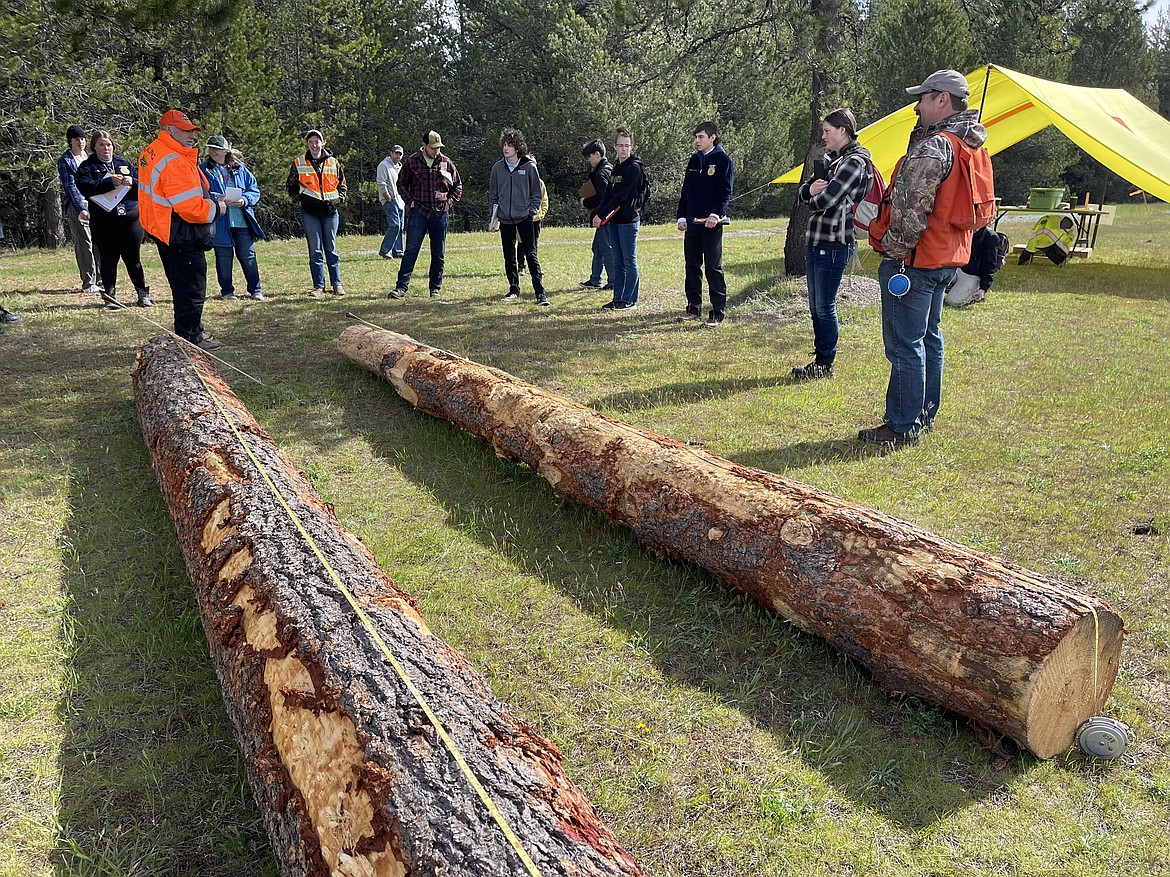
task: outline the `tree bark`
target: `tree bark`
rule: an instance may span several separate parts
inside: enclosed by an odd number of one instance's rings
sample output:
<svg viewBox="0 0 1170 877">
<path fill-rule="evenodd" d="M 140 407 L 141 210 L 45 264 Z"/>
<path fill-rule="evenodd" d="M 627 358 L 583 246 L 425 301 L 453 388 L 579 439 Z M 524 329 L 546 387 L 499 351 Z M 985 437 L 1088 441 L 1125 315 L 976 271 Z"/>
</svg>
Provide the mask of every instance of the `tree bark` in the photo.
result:
<svg viewBox="0 0 1170 877">
<path fill-rule="evenodd" d="M 561 492 L 631 527 L 642 543 L 667 556 L 698 563 L 760 604 L 824 639 L 862 663 L 886 690 L 920 696 L 1004 733 L 1042 758 L 1067 750 L 1081 721 L 1102 709 L 1115 681 L 1124 630 L 1121 618 L 1105 602 L 1035 573 L 934 535 L 915 526 L 771 473 L 742 466 L 622 423 L 500 372 L 391 332 L 351 326 L 338 342 L 345 358 L 384 377 L 402 397 L 423 411 L 452 421 L 506 457 L 529 465 Z"/>
<path fill-rule="evenodd" d="M 530 874 L 521 852 L 530 857 L 540 875 L 643 875 L 582 794 L 565 775 L 559 750 L 510 713 L 462 656 L 430 633 L 413 600 L 383 574 L 368 551 L 339 522 L 198 350 L 158 337 L 142 348 L 132 370 L 139 422 L 186 561 L 229 713 L 245 756 L 249 777 L 283 875 L 472 875 L 476 877 Z M 501 815 L 494 818 L 484 794 Z"/>
</svg>

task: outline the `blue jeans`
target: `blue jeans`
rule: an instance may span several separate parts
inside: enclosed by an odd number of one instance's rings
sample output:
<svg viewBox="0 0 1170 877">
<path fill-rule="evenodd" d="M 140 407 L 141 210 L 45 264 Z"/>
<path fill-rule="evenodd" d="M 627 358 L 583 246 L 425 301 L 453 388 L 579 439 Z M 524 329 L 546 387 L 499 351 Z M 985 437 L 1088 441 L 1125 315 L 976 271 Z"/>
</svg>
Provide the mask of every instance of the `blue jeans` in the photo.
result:
<svg viewBox="0 0 1170 877">
<path fill-rule="evenodd" d="M 336 249 L 336 237 L 339 224 L 339 213 L 335 212 L 325 216 L 319 216 L 309 213 L 303 206 L 300 211 L 301 219 L 308 245 L 310 272 L 315 289 L 325 289 L 325 265 L 328 264 L 330 284 L 334 286 L 341 285 L 340 268 L 340 259 Z"/>
<path fill-rule="evenodd" d="M 600 284 L 602 279 L 602 269 L 604 268 L 607 283 L 613 285 L 615 273 L 613 251 L 611 243 L 611 226 L 605 225 L 595 229 L 592 248 L 593 253 L 589 283 Z"/>
<path fill-rule="evenodd" d="M 905 272 L 911 283 L 908 293 L 901 297 L 892 296 L 887 289 L 888 279 L 899 271 L 899 263 L 883 259 L 877 271 L 882 290 L 882 323 L 885 354 L 892 367 L 886 397 L 886 419 L 893 430 L 899 433 L 915 432 L 923 426 L 923 418 L 933 420 L 940 406 L 944 353 L 941 319 L 945 291 L 956 271 L 954 267 L 929 269 L 906 268 Z"/>
<path fill-rule="evenodd" d="M 609 225 L 615 273 L 612 278 L 614 289 L 613 301 L 621 302 L 637 302 L 640 289 L 640 279 L 637 262 L 637 238 L 640 222 L 636 221 L 631 223 Z"/>
<path fill-rule="evenodd" d="M 383 256 L 389 254 L 399 257 L 403 255 L 402 233 L 404 224 L 404 208 L 399 206 L 393 200 L 383 204 L 387 222 L 387 229 L 378 253 Z"/>
<path fill-rule="evenodd" d="M 810 247 L 806 249 L 806 270 L 809 299 L 809 307 L 813 326 L 815 362 L 831 366 L 837 352 L 839 336 L 839 327 L 837 313 L 837 296 L 842 276 L 852 257 L 855 245 L 851 243 L 846 246 L 830 247 L 826 246 Z"/>
<path fill-rule="evenodd" d="M 249 227 L 232 227 L 230 230 L 233 241 L 232 246 L 215 246 L 216 270 L 221 295 L 234 294 L 233 271 L 233 253 L 239 260 L 246 283 L 247 291 L 250 295 L 262 292 L 260 279 L 254 246 L 254 239 Z"/>
<path fill-rule="evenodd" d="M 407 219 L 406 246 L 397 280 L 397 288 L 407 290 L 425 236 L 429 237 L 431 255 L 429 280 L 430 290 L 440 290 L 442 286 L 445 258 L 445 241 L 449 220 L 449 213 L 441 213 L 425 216 L 416 209 L 411 209 Z"/>
</svg>

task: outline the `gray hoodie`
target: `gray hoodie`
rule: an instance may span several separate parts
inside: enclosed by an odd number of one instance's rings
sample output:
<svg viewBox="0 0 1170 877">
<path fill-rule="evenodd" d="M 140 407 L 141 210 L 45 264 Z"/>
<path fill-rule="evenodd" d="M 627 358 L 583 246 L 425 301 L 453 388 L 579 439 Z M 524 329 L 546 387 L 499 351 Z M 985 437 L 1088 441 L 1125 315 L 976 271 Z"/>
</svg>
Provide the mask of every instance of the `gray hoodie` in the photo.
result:
<svg viewBox="0 0 1170 877">
<path fill-rule="evenodd" d="M 540 175 L 535 162 L 528 156 L 523 156 L 514 170 L 510 170 L 503 157 L 492 166 L 489 184 L 489 210 L 498 204 L 497 220 L 503 224 L 514 225 L 534 215 L 539 208 L 541 201 Z"/>
</svg>

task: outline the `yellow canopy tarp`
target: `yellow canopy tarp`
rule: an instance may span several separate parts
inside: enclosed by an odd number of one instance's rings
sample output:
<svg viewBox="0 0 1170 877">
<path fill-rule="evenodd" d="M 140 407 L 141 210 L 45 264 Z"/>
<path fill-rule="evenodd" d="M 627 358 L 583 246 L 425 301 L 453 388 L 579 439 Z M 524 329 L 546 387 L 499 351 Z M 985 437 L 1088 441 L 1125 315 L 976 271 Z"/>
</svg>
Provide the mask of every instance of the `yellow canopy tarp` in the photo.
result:
<svg viewBox="0 0 1170 877">
<path fill-rule="evenodd" d="M 1052 124 L 1091 156 L 1129 182 L 1164 201 L 1170 200 L 1170 123 L 1123 89 L 1089 88 L 1058 83 L 1022 74 L 994 64 L 971 71 L 967 78 L 970 91 L 969 107 L 982 108 L 981 121 L 988 131 L 987 149 L 993 155 Z M 911 104 L 860 130 L 858 139 L 873 155 L 874 164 L 888 181 L 898 159 L 904 155 L 916 118 Z M 801 180 L 803 164 L 775 179 L 773 183 L 795 183 Z"/>
</svg>

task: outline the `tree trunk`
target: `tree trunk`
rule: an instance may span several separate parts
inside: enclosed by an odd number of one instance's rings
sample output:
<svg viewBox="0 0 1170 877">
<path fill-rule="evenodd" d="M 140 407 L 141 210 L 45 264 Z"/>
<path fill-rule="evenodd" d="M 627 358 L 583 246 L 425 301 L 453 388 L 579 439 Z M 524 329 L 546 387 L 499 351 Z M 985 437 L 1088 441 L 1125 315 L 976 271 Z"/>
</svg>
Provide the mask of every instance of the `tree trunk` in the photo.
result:
<svg viewBox="0 0 1170 877">
<path fill-rule="evenodd" d="M 566 776 L 559 750 L 510 713 L 461 655 L 429 633 L 411 597 L 396 587 L 250 415 L 201 352 L 160 337 L 145 344 L 132 370 L 139 422 L 186 560 L 225 701 L 283 875 L 528 875 L 527 855 L 540 875 L 639 875 L 643 873 Z"/>
<path fill-rule="evenodd" d="M 1003 732 L 1042 758 L 1069 748 L 1079 723 L 1102 709 L 1115 681 L 1124 629 L 1121 618 L 1104 602 L 1034 573 L 933 535 L 917 527 L 768 472 L 742 466 L 617 421 L 507 375 L 387 331 L 353 327 L 343 331 L 339 344 L 343 356 L 387 379 L 402 397 L 423 411 L 452 421 L 508 458 L 528 464 L 561 492 L 631 527 L 641 542 L 664 555 L 697 563 L 759 603 L 836 646 L 866 666 L 884 688 L 925 698 Z"/>
</svg>

